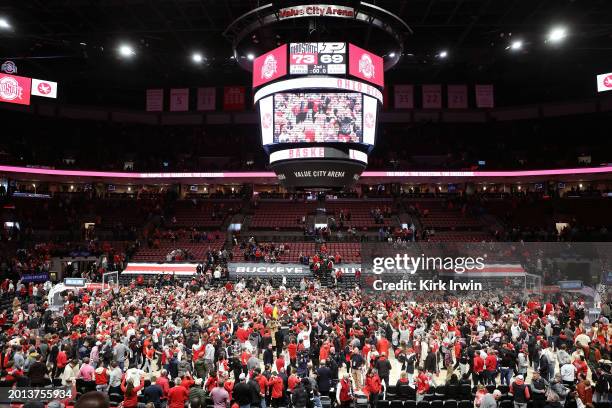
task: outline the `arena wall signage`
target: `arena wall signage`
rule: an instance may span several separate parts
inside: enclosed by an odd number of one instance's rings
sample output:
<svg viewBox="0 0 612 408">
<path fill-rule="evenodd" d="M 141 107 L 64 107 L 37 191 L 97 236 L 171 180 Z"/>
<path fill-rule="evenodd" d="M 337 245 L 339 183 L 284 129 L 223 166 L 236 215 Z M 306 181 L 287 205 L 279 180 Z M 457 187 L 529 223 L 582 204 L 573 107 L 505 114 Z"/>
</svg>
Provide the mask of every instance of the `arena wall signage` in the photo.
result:
<svg viewBox="0 0 612 408">
<path fill-rule="evenodd" d="M 356 77 L 375 84 L 380 87 L 384 87 L 384 69 L 383 58 L 352 44 L 349 44 L 349 74 Z"/>
<path fill-rule="evenodd" d="M 31 94 L 35 96 L 39 96 L 44 97 L 56 99 L 57 97 L 57 90 L 58 86 L 57 82 L 42 80 L 33 78 L 31 88 Z"/>
<path fill-rule="evenodd" d="M 15 104 L 26 105 L 30 105 L 31 82 L 31 78 L 24 77 L 0 73 L 0 101 Z"/>
<path fill-rule="evenodd" d="M 597 82 L 598 92 L 611 91 L 612 91 L 612 71 L 611 73 L 601 74 L 602 75 L 597 75 Z"/>
<path fill-rule="evenodd" d="M 278 16 L 279 20 L 284 20 L 294 18 L 327 17 L 346 18 L 354 18 L 356 14 L 355 8 L 337 5 L 321 4 L 312 4 L 310 5 L 299 5 L 290 7 L 282 8 L 278 11 Z"/>
<path fill-rule="evenodd" d="M 196 264 L 180 263 L 168 263 L 164 264 L 156 263 L 129 263 L 122 274 L 127 275 L 167 275 L 188 276 L 195 275 L 197 266 Z"/>
<path fill-rule="evenodd" d="M 309 267 L 307 265 L 287 263 L 289 264 L 255 263 L 229 263 L 228 268 L 230 277 L 243 276 L 271 276 L 275 275 L 280 277 L 284 276 L 306 276 L 311 274 Z"/>
</svg>

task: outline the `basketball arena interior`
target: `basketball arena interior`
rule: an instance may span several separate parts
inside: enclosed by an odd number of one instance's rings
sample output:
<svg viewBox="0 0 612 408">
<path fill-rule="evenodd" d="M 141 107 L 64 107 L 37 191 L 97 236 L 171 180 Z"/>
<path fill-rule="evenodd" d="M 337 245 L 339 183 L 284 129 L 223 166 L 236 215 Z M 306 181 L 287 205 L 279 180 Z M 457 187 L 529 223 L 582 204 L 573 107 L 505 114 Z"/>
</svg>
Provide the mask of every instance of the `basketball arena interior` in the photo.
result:
<svg viewBox="0 0 612 408">
<path fill-rule="evenodd" d="M 612 408 L 612 91 L 612 2 L 605 0 L 331 0 L 321 3 L 305 0 L 27 0 L 0 4 L 0 407 L 40 408 Z"/>
</svg>

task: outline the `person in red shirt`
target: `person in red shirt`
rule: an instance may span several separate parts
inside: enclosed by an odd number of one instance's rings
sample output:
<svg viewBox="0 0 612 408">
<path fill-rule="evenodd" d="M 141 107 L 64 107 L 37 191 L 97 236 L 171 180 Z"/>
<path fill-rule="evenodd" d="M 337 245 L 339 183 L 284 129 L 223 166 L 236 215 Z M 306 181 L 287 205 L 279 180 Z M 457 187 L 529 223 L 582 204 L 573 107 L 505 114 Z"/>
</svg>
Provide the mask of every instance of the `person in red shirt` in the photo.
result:
<svg viewBox="0 0 612 408">
<path fill-rule="evenodd" d="M 476 351 L 473 361 L 473 381 L 475 385 L 484 383 L 483 374 L 485 363 L 484 359 L 481 356 L 479 351 Z"/>
<path fill-rule="evenodd" d="M 296 364 L 297 356 L 298 346 L 295 340 L 296 339 L 292 339 L 290 343 L 287 347 L 288 352 L 290 359 L 290 364 L 293 366 L 297 365 Z"/>
<path fill-rule="evenodd" d="M 278 356 L 275 362 L 275 365 L 278 373 L 279 372 L 285 368 L 285 360 L 283 355 L 282 354 Z"/>
<path fill-rule="evenodd" d="M 486 370 L 485 375 L 487 384 L 496 385 L 497 366 L 498 362 L 494 350 L 490 350 L 485 360 L 485 366 Z"/>
<path fill-rule="evenodd" d="M 124 395 L 123 407 L 128 408 L 134 408 L 138 406 L 138 393 L 144 386 L 144 377 L 141 377 L 139 386 L 134 386 L 133 379 L 128 379 L 126 383 L 125 375 L 121 384 L 121 389 Z"/>
<path fill-rule="evenodd" d="M 107 393 L 108 389 L 109 376 L 108 371 L 103 362 L 99 367 L 95 369 L 94 374 L 95 381 L 96 385 L 96 390 L 100 392 Z"/>
<path fill-rule="evenodd" d="M 288 386 L 287 388 L 289 392 L 292 392 L 296 385 L 297 385 L 300 383 L 300 379 L 294 371 L 288 378 Z"/>
<path fill-rule="evenodd" d="M 369 401 L 372 408 L 376 408 L 380 393 L 382 389 L 381 380 L 378 374 L 376 369 L 369 369 L 366 375 L 365 387 L 364 391 L 369 395 Z"/>
<path fill-rule="evenodd" d="M 211 372 L 207 380 L 206 379 L 205 387 L 204 387 L 208 392 L 210 394 L 211 390 L 218 386 L 218 382 L 217 373 L 213 371 L 214 372 Z"/>
<path fill-rule="evenodd" d="M 351 407 L 353 399 L 353 394 L 351 380 L 349 374 L 345 373 L 342 379 L 338 384 L 336 395 L 336 400 L 338 405 L 342 408 L 347 408 Z"/>
<path fill-rule="evenodd" d="M 276 408 L 282 405 L 283 393 L 283 382 L 282 378 L 278 376 L 276 372 L 273 372 L 271 377 L 268 381 L 268 386 L 270 390 L 272 401 L 272 407 Z"/>
<path fill-rule="evenodd" d="M 383 354 L 388 355 L 390 345 L 389 341 L 384 337 L 382 337 L 378 340 L 376 348 L 380 356 L 381 355 Z"/>
<path fill-rule="evenodd" d="M 180 378 L 175 378 L 175 386 L 169 390 L 168 395 L 168 408 L 184 408 L 184 403 L 188 400 L 189 396 L 187 389 L 182 385 Z"/>
<path fill-rule="evenodd" d="M 429 382 L 429 378 L 424 371 L 419 371 L 419 375 L 415 378 L 415 382 L 417 387 L 417 391 L 416 398 L 417 402 L 424 400 L 424 395 L 428 393 L 430 388 Z"/>
</svg>

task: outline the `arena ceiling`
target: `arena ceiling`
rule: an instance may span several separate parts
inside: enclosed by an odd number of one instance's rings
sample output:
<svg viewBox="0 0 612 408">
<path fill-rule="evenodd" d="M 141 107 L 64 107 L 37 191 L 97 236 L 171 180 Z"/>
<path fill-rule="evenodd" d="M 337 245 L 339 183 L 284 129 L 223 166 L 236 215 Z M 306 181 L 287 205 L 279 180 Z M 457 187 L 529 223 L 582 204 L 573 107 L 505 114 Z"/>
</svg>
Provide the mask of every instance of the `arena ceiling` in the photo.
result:
<svg viewBox="0 0 612 408">
<path fill-rule="evenodd" d="M 11 29 L 0 30 L 0 60 L 13 60 L 24 75 L 65 82 L 71 102 L 104 103 L 107 92 L 138 91 L 150 86 L 186 86 L 236 84 L 249 85 L 249 73 L 243 70 L 232 57 L 232 44 L 222 33 L 236 18 L 270 1 L 237 0 L 29 0 L 0 3 L 0 15 L 10 23 Z M 414 33 L 405 38 L 404 51 L 398 65 L 387 73 L 387 82 L 417 83 L 438 82 L 445 83 L 490 81 L 508 89 L 521 89 L 520 98 L 528 98 L 526 88 L 530 88 L 539 101 L 593 95 L 594 74 L 612 71 L 612 2 L 608 0 L 369 0 L 374 4 L 396 14 L 409 25 Z M 298 40 L 334 39 L 354 42 L 369 48 L 385 49 L 376 33 L 349 19 L 329 21 L 320 18 L 315 25 L 296 19 L 294 26 L 262 30 L 252 39 L 253 51 L 273 48 L 276 44 Z M 554 25 L 562 25 L 568 29 L 568 37 L 562 44 L 554 45 L 546 42 L 546 35 Z M 115 51 L 123 41 L 134 45 L 136 55 L 128 60 L 120 58 Z M 204 56 L 204 62 L 195 65 L 190 58 L 196 50 Z M 507 46 L 519 39 L 524 47 L 513 52 Z M 336 0 L 321 3 L 352 4 L 356 1 Z M 439 58 L 442 50 L 449 52 L 447 58 Z M 276 1 L 280 5 L 294 2 Z"/>
</svg>

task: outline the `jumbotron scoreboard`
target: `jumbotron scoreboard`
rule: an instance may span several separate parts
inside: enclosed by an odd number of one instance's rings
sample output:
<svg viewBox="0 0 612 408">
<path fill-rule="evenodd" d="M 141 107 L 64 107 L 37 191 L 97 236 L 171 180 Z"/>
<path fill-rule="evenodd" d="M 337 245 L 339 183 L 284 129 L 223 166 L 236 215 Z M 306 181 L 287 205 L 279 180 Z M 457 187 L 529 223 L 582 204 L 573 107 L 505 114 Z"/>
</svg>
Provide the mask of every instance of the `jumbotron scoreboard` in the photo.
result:
<svg viewBox="0 0 612 408">
<path fill-rule="evenodd" d="M 281 183 L 290 189 L 304 189 L 339 190 L 354 183 L 368 164 L 368 155 L 375 143 L 378 110 L 383 101 L 384 71 L 382 58 L 352 44 L 341 42 L 307 42 L 282 45 L 256 58 L 253 63 L 254 102 L 257 106 L 260 117 L 262 144 L 270 158 L 270 164 Z"/>
</svg>

